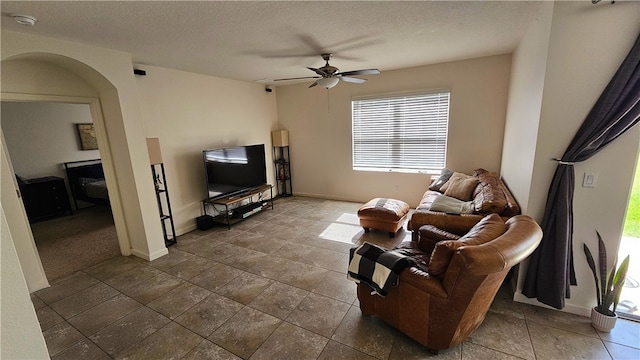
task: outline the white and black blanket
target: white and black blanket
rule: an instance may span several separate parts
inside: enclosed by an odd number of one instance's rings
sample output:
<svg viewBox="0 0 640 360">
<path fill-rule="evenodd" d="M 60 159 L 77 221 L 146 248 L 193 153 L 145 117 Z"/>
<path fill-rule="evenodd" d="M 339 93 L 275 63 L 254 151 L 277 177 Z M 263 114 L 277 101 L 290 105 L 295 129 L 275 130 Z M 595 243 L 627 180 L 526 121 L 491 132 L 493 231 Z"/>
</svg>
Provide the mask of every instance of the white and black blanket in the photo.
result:
<svg viewBox="0 0 640 360">
<path fill-rule="evenodd" d="M 388 292 L 393 286 L 397 286 L 399 279 L 399 275 L 402 270 L 415 263 L 411 258 L 394 251 L 388 251 L 369 243 L 365 242 L 363 245 L 350 249 L 350 259 L 348 273 L 348 278 L 358 283 L 363 282 L 372 288 L 374 292 L 381 296 L 386 296 Z"/>
</svg>

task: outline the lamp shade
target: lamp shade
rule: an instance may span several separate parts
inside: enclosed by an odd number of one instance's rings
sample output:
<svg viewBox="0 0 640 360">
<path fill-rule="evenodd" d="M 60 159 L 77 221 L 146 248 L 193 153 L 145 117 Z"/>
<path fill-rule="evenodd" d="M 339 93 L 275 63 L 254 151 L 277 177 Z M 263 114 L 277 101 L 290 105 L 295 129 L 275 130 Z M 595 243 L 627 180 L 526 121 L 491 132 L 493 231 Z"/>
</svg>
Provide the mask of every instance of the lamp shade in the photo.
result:
<svg viewBox="0 0 640 360">
<path fill-rule="evenodd" d="M 317 84 L 328 89 L 329 89 L 337 85 L 339 81 L 339 78 L 335 77 L 329 77 L 327 78 L 322 78 L 318 80 L 317 79 Z"/>
<path fill-rule="evenodd" d="M 275 130 L 277 131 L 272 131 L 271 136 L 272 134 L 272 146 L 276 147 L 280 147 L 289 146 L 289 134 L 287 130 Z"/>
<path fill-rule="evenodd" d="M 151 165 L 153 165 L 162 163 L 162 156 L 160 147 L 159 142 L 159 138 L 146 138 L 147 146 Z"/>
</svg>

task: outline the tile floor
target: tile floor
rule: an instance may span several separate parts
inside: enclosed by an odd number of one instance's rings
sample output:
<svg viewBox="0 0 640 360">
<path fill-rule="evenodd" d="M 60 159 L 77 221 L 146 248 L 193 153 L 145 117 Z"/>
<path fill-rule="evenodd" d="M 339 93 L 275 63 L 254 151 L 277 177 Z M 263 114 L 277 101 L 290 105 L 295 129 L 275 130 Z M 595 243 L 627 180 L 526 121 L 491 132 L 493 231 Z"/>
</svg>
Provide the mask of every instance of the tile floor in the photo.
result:
<svg viewBox="0 0 640 360">
<path fill-rule="evenodd" d="M 365 235 L 357 223 L 356 211 L 360 204 L 298 197 L 276 200 L 274 210 L 265 211 L 238 224 L 231 229 L 217 228 L 207 231 L 197 231 L 181 236 L 168 255 L 149 263 L 134 257 L 117 257 L 77 273 L 33 294 L 32 298 L 52 359 L 393 359 L 419 359 L 432 357 L 421 346 L 374 317 L 363 317 L 359 311 L 354 284 L 346 279 L 348 249 L 363 239 L 389 246 L 392 242 L 385 233 L 372 232 Z M 640 323 L 620 320 L 611 334 L 597 333 L 590 325 L 588 318 L 512 302 L 505 291 L 501 290 L 482 326 L 459 346 L 440 352 L 439 359 L 640 359 Z M 403 230 L 395 241 L 411 236 Z"/>
</svg>

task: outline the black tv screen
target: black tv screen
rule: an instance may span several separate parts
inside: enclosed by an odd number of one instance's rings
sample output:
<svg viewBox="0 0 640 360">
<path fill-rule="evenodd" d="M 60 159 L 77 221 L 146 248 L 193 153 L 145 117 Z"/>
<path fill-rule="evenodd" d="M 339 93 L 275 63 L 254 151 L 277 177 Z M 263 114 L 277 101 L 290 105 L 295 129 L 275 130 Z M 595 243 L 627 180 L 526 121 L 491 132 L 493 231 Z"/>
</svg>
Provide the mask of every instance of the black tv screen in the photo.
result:
<svg viewBox="0 0 640 360">
<path fill-rule="evenodd" d="M 203 158 L 205 166 L 205 172 L 208 198 L 217 198 L 241 193 L 255 187 L 263 185 L 267 183 L 265 152 L 265 147 L 263 143 L 258 145 L 241 146 L 208 150 L 203 150 Z"/>
</svg>

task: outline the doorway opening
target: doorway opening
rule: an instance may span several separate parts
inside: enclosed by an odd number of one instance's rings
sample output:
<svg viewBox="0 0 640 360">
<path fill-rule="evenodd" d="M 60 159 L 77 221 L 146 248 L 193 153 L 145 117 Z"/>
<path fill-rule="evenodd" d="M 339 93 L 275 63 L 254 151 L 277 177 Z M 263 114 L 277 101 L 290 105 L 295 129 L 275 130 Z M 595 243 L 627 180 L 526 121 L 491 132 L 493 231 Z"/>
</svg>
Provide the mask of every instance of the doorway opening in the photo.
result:
<svg viewBox="0 0 640 360">
<path fill-rule="evenodd" d="M 101 157 L 97 146 L 89 149 L 83 146 L 78 125 L 92 124 L 93 120 L 89 105 L 52 102 L 18 102 L 2 101 L 2 129 L 7 148 L 13 167 L 35 244 L 48 281 L 52 282 L 121 254 L 112 212 L 110 206 L 100 206 L 76 200 L 72 191 L 70 180 L 63 164 L 67 162 Z"/>
<path fill-rule="evenodd" d="M 640 219 L 640 169 L 638 166 L 640 163 L 640 157 L 639 155 L 635 171 L 634 179 L 624 225 L 623 234 L 618 252 L 618 261 L 620 262 L 628 255 L 630 255 L 629 267 L 617 310 L 619 317 L 627 318 L 638 321 L 640 320 Z"/>
</svg>

